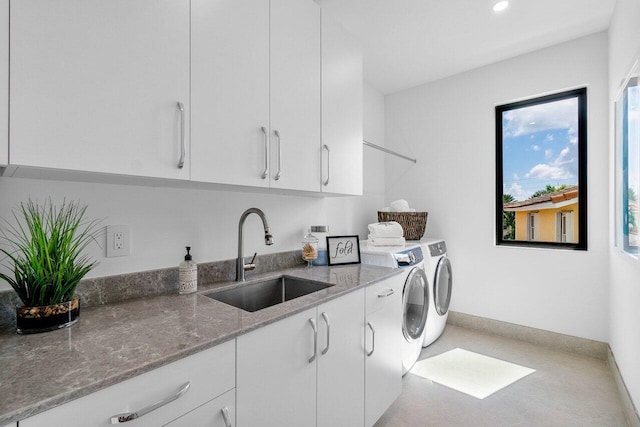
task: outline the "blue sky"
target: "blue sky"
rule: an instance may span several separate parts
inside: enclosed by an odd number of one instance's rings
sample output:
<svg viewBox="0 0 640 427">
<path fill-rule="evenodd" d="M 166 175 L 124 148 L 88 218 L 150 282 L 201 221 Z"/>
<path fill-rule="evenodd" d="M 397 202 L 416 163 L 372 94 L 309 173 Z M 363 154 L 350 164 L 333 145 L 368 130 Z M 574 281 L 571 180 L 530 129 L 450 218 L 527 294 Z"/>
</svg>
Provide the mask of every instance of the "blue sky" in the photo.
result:
<svg viewBox="0 0 640 427">
<path fill-rule="evenodd" d="M 516 109 L 503 112 L 502 120 L 503 130 L 503 194 L 510 194 L 517 200 L 524 200 L 530 197 L 535 191 L 543 189 L 548 185 L 576 185 L 578 181 L 578 146 L 577 142 L 578 102 L 577 97 L 563 100 Z"/>
</svg>

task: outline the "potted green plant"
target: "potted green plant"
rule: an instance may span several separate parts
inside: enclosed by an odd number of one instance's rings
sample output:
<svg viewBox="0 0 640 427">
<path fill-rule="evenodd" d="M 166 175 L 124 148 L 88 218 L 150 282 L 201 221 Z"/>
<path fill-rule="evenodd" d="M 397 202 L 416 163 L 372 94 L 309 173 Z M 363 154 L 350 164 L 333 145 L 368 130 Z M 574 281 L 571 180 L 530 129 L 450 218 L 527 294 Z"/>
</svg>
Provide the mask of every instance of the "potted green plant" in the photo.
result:
<svg viewBox="0 0 640 427">
<path fill-rule="evenodd" d="M 6 220 L 5 225 L 0 234 L 1 251 L 9 263 L 2 265 L 8 270 L 13 272 L 13 277 L 0 271 L 0 278 L 9 283 L 18 295 L 24 305 L 16 308 L 17 333 L 36 333 L 68 327 L 77 322 L 80 309 L 79 299 L 73 295 L 80 280 L 98 263 L 82 253 L 91 242 L 97 242 L 98 220 L 85 221 L 84 217 L 87 207 L 75 202 L 64 202 L 59 206 L 54 206 L 49 198 L 41 205 L 29 199 L 26 203 L 22 202 L 12 213 L 15 225 Z"/>
</svg>

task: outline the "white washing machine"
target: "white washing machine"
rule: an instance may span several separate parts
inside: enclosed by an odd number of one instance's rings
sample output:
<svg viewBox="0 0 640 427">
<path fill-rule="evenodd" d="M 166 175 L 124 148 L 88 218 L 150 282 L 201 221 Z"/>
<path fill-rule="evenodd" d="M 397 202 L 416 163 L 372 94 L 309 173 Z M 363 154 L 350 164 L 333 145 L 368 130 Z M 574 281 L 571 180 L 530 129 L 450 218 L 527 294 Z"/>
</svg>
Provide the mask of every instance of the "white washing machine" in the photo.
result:
<svg viewBox="0 0 640 427">
<path fill-rule="evenodd" d="M 403 289 L 403 312 L 402 331 L 397 331 L 402 334 L 403 350 L 402 375 L 408 372 L 418 359 L 424 342 L 424 333 L 429 307 L 429 289 L 422 248 L 419 242 L 402 246 L 378 246 L 368 245 L 368 241 L 363 241 L 360 246 L 361 262 L 367 264 L 397 268 L 401 268 L 405 271 L 399 277 L 404 284 Z"/>
<path fill-rule="evenodd" d="M 422 246 L 425 257 L 425 268 L 428 280 L 430 284 L 429 289 L 429 306 L 427 319 L 424 334 L 423 347 L 426 347 L 440 337 L 445 329 L 452 292 L 452 272 L 451 263 L 447 255 L 447 248 L 444 240 L 437 238 L 423 238 L 420 242 Z"/>
</svg>

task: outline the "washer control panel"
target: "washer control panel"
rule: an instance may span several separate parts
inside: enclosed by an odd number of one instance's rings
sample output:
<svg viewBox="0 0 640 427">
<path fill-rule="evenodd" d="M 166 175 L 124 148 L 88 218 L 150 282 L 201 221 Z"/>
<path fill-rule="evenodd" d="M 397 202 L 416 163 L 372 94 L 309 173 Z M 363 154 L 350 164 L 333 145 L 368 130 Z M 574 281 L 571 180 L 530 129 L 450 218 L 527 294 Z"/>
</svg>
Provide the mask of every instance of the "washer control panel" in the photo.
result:
<svg viewBox="0 0 640 427">
<path fill-rule="evenodd" d="M 399 267 L 411 266 L 422 262 L 424 258 L 423 253 L 421 247 L 415 247 L 407 250 L 398 252 L 393 254 L 393 255 L 397 262 Z"/>
<path fill-rule="evenodd" d="M 432 257 L 439 256 L 445 254 L 447 251 L 446 244 L 443 240 L 439 242 L 435 243 L 429 245 L 429 250 Z"/>
</svg>

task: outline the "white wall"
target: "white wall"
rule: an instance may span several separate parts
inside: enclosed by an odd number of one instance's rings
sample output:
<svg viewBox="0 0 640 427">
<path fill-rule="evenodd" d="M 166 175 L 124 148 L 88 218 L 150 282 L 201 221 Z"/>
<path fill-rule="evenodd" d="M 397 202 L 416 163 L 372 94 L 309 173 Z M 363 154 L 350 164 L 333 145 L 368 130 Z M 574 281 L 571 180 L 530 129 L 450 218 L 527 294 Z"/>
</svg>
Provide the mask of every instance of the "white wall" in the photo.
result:
<svg viewBox="0 0 640 427">
<path fill-rule="evenodd" d="M 610 115 L 611 122 L 610 143 L 610 217 L 612 218 L 610 226 L 611 249 L 610 262 L 610 344 L 626 385 L 637 407 L 640 405 L 640 336 L 638 329 L 640 322 L 640 262 L 620 252 L 614 245 L 615 192 L 614 187 L 615 156 L 613 110 Z M 612 106 L 620 83 L 631 67 L 633 58 L 640 48 L 640 2 L 636 0 L 617 0 L 616 6 L 609 31 L 609 84 L 610 105 Z"/>
<path fill-rule="evenodd" d="M 418 158 L 418 165 L 390 158 L 387 162 L 387 200 L 404 198 L 415 208 L 429 212 L 426 236 L 445 237 L 453 265 L 454 285 L 451 310 L 601 341 L 608 341 L 608 186 L 608 147 L 607 33 L 594 35 L 500 62 L 386 97 L 386 146 Z M 498 247 L 494 244 L 495 152 L 494 106 L 512 101 L 588 85 L 588 183 L 589 187 L 588 214 L 588 252 Z"/>
<path fill-rule="evenodd" d="M 245 254 L 281 252 L 298 249 L 303 236 L 310 224 L 329 224 L 332 234 L 359 234 L 366 237 L 367 224 L 376 220 L 375 210 L 382 205 L 384 197 L 384 160 L 381 154 L 364 147 L 364 181 L 365 195 L 360 197 L 334 197 L 324 198 L 227 191 L 165 188 L 140 186 L 100 184 L 0 177 L 0 218 L 10 218 L 12 208 L 29 197 L 42 200 L 50 196 L 54 201 L 79 200 L 88 205 L 88 218 L 104 218 L 104 225 L 128 224 L 131 228 L 132 240 L 132 256 L 106 259 L 101 248 L 95 247 L 90 253 L 101 262 L 87 277 L 96 277 L 175 266 L 183 259 L 184 246 L 191 245 L 195 261 L 202 262 L 235 258 L 237 254 L 237 232 L 239 215 L 246 209 L 253 206 L 261 208 L 267 215 L 275 242 L 274 246 L 264 246 L 262 224 L 256 215 L 250 215 L 245 225 Z M 364 85 L 364 136 L 379 144 L 384 145 L 384 97 L 369 85 Z M 0 289 L 7 289 L 8 285 L 1 281 Z"/>
</svg>

